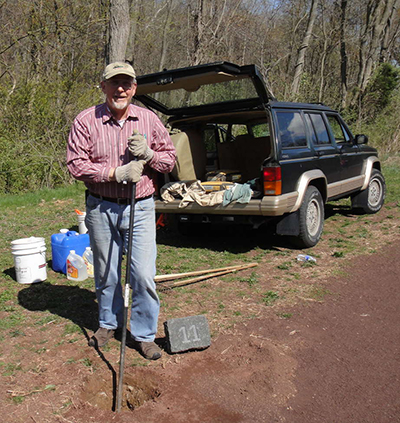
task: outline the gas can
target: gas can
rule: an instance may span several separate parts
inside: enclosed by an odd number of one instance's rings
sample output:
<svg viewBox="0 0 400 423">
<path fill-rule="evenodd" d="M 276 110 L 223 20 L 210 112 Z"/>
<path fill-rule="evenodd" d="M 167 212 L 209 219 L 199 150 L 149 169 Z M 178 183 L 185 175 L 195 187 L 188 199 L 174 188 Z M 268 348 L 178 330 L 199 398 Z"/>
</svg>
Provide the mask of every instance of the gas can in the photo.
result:
<svg viewBox="0 0 400 423">
<path fill-rule="evenodd" d="M 52 263 L 52 269 L 66 274 L 67 272 L 66 265 L 66 261 L 70 251 L 73 250 L 79 255 L 82 256 L 85 251 L 86 247 L 90 246 L 89 234 L 80 234 L 75 231 L 68 231 L 65 233 L 59 233 L 51 235 Z"/>
</svg>

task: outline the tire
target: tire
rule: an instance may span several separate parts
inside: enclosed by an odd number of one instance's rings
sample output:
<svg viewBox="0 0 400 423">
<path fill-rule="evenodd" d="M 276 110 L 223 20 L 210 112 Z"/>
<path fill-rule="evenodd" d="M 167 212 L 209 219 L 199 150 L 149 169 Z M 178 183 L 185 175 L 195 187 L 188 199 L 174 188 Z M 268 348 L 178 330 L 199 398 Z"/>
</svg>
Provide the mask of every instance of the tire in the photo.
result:
<svg viewBox="0 0 400 423">
<path fill-rule="evenodd" d="M 302 204 L 298 212 L 299 214 L 299 235 L 294 239 L 294 243 L 301 248 L 307 248 L 315 246 L 320 240 L 324 224 L 324 202 L 320 192 L 315 186 L 309 186 L 306 191 Z"/>
<path fill-rule="evenodd" d="M 381 172 L 377 169 L 373 169 L 369 183 L 367 188 L 359 193 L 352 196 L 352 208 L 356 210 L 360 210 L 367 214 L 372 214 L 376 213 L 381 210 L 384 203 L 386 192 L 386 187 L 385 180 Z"/>
</svg>

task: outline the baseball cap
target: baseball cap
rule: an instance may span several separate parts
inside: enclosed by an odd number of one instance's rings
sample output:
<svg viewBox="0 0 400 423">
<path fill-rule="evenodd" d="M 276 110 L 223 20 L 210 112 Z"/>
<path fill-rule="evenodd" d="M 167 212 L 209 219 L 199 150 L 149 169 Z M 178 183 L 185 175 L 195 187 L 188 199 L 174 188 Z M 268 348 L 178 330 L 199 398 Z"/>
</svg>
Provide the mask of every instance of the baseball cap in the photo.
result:
<svg viewBox="0 0 400 423">
<path fill-rule="evenodd" d="M 114 62 L 108 65 L 107 65 L 103 73 L 103 80 L 107 80 L 115 76 L 120 74 L 124 74 L 133 77 L 131 78 L 136 78 L 136 74 L 133 68 L 130 64 L 123 62 Z"/>
</svg>

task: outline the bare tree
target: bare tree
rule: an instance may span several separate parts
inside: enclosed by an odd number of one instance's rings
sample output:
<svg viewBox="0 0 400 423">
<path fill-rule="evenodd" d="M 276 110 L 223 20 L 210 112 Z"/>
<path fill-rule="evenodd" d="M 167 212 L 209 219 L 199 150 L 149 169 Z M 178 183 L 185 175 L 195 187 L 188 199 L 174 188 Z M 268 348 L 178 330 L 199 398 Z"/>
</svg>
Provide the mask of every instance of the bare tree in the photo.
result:
<svg viewBox="0 0 400 423">
<path fill-rule="evenodd" d="M 371 77 L 373 71 L 379 60 L 381 41 L 384 34 L 385 28 L 389 31 L 390 19 L 393 9 L 398 4 L 398 0 L 369 0 L 366 13 L 366 17 L 360 42 L 359 61 L 359 70 L 357 84 L 359 89 L 356 96 L 353 100 L 353 104 L 358 101 L 359 95 L 364 92 Z"/>
<path fill-rule="evenodd" d="M 190 65 L 197 65 L 201 63 L 203 52 L 204 45 L 203 41 L 204 29 L 204 0 L 196 0 L 194 7 L 189 3 L 189 11 L 192 18 L 193 47 L 190 56 Z"/>
<path fill-rule="evenodd" d="M 385 27 L 384 32 L 381 43 L 380 52 L 379 62 L 381 63 L 387 61 L 388 57 L 388 53 L 389 47 L 393 39 L 391 36 L 391 30 L 393 26 L 393 22 L 398 11 L 400 4 L 400 0 L 396 0 L 393 6 Z"/>
<path fill-rule="evenodd" d="M 348 59 L 347 56 L 345 36 L 346 18 L 347 0 L 341 0 L 341 4 L 340 27 L 340 58 L 341 56 L 340 68 L 341 82 L 340 87 L 341 107 L 345 108 L 346 104 L 347 94 L 348 89 L 347 84 L 347 63 Z"/>
<path fill-rule="evenodd" d="M 109 36 L 106 48 L 106 62 L 109 63 L 116 61 L 125 61 L 126 53 L 130 30 L 130 15 L 129 13 L 131 0 L 110 0 L 109 27 Z"/>
<path fill-rule="evenodd" d="M 173 9 L 175 5 L 175 0 L 167 0 L 167 9 L 164 26 L 163 27 L 162 35 L 161 52 L 159 64 L 159 69 L 161 72 L 165 66 L 167 56 L 169 36 L 171 24 L 171 18 Z"/>
<path fill-rule="evenodd" d="M 302 42 L 298 51 L 298 55 L 297 60 L 295 67 L 295 72 L 292 85 L 291 92 L 293 98 L 296 99 L 299 93 L 300 81 L 303 73 L 305 62 L 305 58 L 306 52 L 309 46 L 314 24 L 317 14 L 318 0 L 311 0 L 311 4 L 308 22 L 306 32 Z"/>
</svg>

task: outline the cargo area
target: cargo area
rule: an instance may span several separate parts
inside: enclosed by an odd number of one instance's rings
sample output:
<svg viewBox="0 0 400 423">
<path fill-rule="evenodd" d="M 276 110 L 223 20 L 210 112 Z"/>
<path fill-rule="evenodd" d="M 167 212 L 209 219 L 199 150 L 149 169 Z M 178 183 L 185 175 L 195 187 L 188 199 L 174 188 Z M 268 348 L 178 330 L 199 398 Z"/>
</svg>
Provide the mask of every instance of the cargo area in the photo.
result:
<svg viewBox="0 0 400 423">
<path fill-rule="evenodd" d="M 160 190 L 168 183 L 179 182 L 189 184 L 197 180 L 208 194 L 230 189 L 234 184 L 251 188 L 251 199 L 262 199 L 262 171 L 263 163 L 271 157 L 272 147 L 269 120 L 265 111 L 254 111 L 250 112 L 240 112 L 217 116 L 178 120 L 169 123 L 172 141 L 176 149 L 177 159 L 175 167 L 169 175 L 165 175 L 160 184 Z M 177 212 L 176 208 L 180 198 L 176 195 L 176 201 L 172 201 L 172 204 L 159 204 L 163 201 L 157 201 L 157 210 L 165 212 Z M 219 205 L 213 204 L 214 209 Z"/>
</svg>

